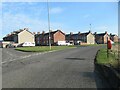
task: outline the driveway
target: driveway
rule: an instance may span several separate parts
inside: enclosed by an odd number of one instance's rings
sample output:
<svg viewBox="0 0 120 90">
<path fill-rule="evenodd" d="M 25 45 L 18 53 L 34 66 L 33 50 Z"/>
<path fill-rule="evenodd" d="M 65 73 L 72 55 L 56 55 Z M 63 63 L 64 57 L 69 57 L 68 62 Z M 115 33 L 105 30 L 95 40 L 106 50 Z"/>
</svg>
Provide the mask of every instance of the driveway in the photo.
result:
<svg viewBox="0 0 120 90">
<path fill-rule="evenodd" d="M 94 67 L 94 60 L 97 50 L 102 47 L 82 47 L 71 49 L 63 50 L 49 53 L 37 55 L 29 57 L 19 60 L 14 61 L 3 65 L 2 75 L 2 87 L 5 88 L 97 88 L 104 88 L 109 87 L 106 83 L 103 78 L 96 73 L 95 74 Z M 28 55 L 29 53 L 18 52 L 13 54 L 19 55 L 15 57 L 17 58 L 20 55 Z M 13 49 L 9 50 L 12 51 L 12 50 Z"/>
</svg>

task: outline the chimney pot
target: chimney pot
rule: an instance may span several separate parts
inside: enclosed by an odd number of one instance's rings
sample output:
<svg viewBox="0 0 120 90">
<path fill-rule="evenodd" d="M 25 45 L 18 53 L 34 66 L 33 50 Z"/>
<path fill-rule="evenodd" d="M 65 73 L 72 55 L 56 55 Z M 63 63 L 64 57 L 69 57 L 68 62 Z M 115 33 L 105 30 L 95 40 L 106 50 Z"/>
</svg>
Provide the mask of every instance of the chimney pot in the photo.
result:
<svg viewBox="0 0 120 90">
<path fill-rule="evenodd" d="M 40 32 L 37 32 L 37 34 L 40 34 Z"/>
<path fill-rule="evenodd" d="M 96 35 L 97 33 L 98 32 L 93 33 Z"/>
<path fill-rule="evenodd" d="M 74 34 L 72 33 L 74 32 L 70 32 L 70 35 Z"/>
<path fill-rule="evenodd" d="M 104 32 L 107 34 L 107 31 Z"/>
<path fill-rule="evenodd" d="M 90 33 L 91 33 L 90 29 L 89 32 Z"/>
<path fill-rule="evenodd" d="M 78 32 L 79 35 L 81 32 Z"/>
<path fill-rule="evenodd" d="M 42 31 L 42 34 L 45 34 L 45 31 Z"/>
</svg>

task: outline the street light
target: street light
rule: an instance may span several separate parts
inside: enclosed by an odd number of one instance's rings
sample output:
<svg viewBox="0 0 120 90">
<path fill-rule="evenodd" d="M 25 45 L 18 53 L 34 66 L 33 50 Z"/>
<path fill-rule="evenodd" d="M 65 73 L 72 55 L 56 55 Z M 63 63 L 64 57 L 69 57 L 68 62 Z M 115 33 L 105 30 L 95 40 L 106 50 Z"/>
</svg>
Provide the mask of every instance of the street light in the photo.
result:
<svg viewBox="0 0 120 90">
<path fill-rule="evenodd" d="M 47 4 L 48 16 L 48 23 L 49 35 L 49 45 L 51 51 L 51 43 L 50 30 L 50 18 L 49 9 L 49 5 L 48 0 L 47 0 Z"/>
</svg>

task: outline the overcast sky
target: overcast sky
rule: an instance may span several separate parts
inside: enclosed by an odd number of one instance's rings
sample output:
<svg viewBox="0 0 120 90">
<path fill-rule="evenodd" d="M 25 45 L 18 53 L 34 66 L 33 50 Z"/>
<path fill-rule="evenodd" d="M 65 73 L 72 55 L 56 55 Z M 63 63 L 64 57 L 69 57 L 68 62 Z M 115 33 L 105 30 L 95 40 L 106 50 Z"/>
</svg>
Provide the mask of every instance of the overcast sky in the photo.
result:
<svg viewBox="0 0 120 90">
<path fill-rule="evenodd" d="M 90 27 L 90 23 L 91 25 L 91 30 L 94 34 L 94 32 L 100 33 L 103 32 L 108 31 L 108 33 L 118 34 L 118 3 L 116 2 L 51 2 L 49 3 L 50 13 L 50 21 L 51 29 L 54 30 L 60 29 L 64 32 L 67 33 L 71 32 L 76 33 L 80 31 L 80 32 L 84 32 L 89 31 Z M 0 39 L 7 34 L 8 34 L 13 31 L 24 28 L 30 28 L 28 29 L 32 32 L 42 32 L 43 30 L 47 32 L 48 32 L 48 20 L 47 3 L 45 2 L 3 2 L 2 5 L 2 35 L 0 38 Z"/>
</svg>

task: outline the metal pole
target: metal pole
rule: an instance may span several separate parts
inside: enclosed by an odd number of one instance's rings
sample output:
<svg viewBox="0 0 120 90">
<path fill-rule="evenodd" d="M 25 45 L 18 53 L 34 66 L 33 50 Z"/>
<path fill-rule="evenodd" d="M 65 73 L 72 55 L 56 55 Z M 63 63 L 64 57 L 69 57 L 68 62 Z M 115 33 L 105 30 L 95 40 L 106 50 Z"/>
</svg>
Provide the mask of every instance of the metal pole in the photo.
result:
<svg viewBox="0 0 120 90">
<path fill-rule="evenodd" d="M 108 51 L 108 36 L 107 39 L 107 58 L 109 58 Z"/>
<path fill-rule="evenodd" d="M 90 25 L 90 32 L 91 30 L 91 23 Z"/>
<path fill-rule="evenodd" d="M 49 5 L 48 0 L 47 0 L 47 4 L 48 14 L 48 23 L 49 35 L 49 45 L 51 51 L 51 43 L 50 30 L 50 18 L 49 9 Z"/>
</svg>

